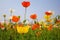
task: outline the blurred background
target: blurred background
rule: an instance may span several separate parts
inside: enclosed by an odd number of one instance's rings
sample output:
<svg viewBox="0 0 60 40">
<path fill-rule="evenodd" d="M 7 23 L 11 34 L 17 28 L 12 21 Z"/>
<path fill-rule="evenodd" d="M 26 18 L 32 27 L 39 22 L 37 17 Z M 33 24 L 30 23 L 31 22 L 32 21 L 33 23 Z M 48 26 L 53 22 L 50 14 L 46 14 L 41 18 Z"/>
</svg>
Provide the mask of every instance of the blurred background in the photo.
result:
<svg viewBox="0 0 60 40">
<path fill-rule="evenodd" d="M 29 18 L 31 14 L 36 13 L 38 16 L 39 21 L 40 20 L 44 18 L 44 16 L 45 12 L 50 10 L 54 12 L 52 17 L 55 17 L 56 15 L 60 15 L 60 0 L 27 0 L 31 2 L 31 4 L 27 9 L 27 16 L 26 14 L 27 19 L 31 20 L 29 19 L 31 18 Z M 9 12 L 10 8 L 14 9 L 13 15 L 16 15 L 21 16 L 21 22 L 24 18 L 24 11 L 25 11 L 23 6 L 20 4 L 25 0 L 0 0 L 0 22 L 3 21 L 4 17 L 3 19 L 3 14 L 6 14 L 6 19 L 8 20 L 10 17 L 10 10 Z"/>
</svg>

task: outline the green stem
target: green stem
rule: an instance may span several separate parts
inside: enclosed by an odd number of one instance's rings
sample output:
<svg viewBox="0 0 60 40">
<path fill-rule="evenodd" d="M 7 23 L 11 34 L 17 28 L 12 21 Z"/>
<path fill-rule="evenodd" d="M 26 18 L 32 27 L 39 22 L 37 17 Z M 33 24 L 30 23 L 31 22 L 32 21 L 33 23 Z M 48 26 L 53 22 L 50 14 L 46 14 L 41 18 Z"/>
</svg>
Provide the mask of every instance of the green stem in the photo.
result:
<svg viewBox="0 0 60 40">
<path fill-rule="evenodd" d="M 6 18 L 4 16 L 4 23 L 6 23 Z"/>
<path fill-rule="evenodd" d="M 24 40 L 24 34 L 22 34 L 22 40 Z"/>
<path fill-rule="evenodd" d="M 27 8 L 25 8 L 24 20 L 26 20 Z"/>
<path fill-rule="evenodd" d="M 13 16 L 12 13 L 12 11 L 10 16 L 12 17 Z M 11 24 L 12 22 L 12 20 L 10 19 Z"/>
</svg>

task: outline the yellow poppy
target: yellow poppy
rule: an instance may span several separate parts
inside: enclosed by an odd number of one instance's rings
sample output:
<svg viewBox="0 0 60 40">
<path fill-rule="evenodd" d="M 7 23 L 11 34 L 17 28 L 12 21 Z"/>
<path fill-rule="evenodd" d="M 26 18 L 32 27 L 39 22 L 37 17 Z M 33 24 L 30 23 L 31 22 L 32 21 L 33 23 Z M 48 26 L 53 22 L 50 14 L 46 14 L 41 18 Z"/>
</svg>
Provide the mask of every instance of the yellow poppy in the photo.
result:
<svg viewBox="0 0 60 40">
<path fill-rule="evenodd" d="M 51 19 L 49 19 L 45 21 L 49 22 L 53 22 L 52 21 Z"/>
<path fill-rule="evenodd" d="M 44 23 L 43 25 L 46 29 L 48 27 L 47 24 L 48 23 Z"/>
<path fill-rule="evenodd" d="M 45 21 L 39 21 L 39 23 L 41 26 L 44 22 Z"/>
<path fill-rule="evenodd" d="M 17 32 L 20 33 L 27 33 L 29 31 L 30 25 L 29 27 L 28 25 L 23 27 L 17 26 Z"/>
<path fill-rule="evenodd" d="M 51 16 L 49 16 L 45 15 L 44 18 L 46 19 L 50 19 Z"/>
</svg>

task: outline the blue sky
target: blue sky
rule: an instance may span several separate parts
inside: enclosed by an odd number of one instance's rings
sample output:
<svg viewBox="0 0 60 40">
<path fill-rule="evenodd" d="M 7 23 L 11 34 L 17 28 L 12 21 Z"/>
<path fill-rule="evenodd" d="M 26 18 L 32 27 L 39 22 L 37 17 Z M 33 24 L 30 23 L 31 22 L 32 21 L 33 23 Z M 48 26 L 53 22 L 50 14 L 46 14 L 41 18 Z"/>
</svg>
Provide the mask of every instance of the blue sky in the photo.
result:
<svg viewBox="0 0 60 40">
<path fill-rule="evenodd" d="M 27 9 L 27 17 L 26 15 L 27 19 L 30 19 L 29 16 L 34 13 L 36 13 L 38 16 L 39 20 L 41 20 L 43 18 L 45 10 L 46 11 L 52 10 L 54 12 L 53 17 L 57 15 L 60 15 L 60 0 L 28 0 L 32 3 L 31 4 Z M 22 1 L 25 1 L 23 0 L 0 0 L 0 21 L 3 21 L 3 16 L 1 15 L 6 14 L 7 16 L 6 20 L 7 19 L 11 16 L 10 15 L 9 9 L 11 8 L 15 10 L 16 11 L 12 14 L 15 15 L 20 15 L 21 16 L 21 20 L 25 19 L 24 18 L 24 8 L 21 4 Z"/>
</svg>

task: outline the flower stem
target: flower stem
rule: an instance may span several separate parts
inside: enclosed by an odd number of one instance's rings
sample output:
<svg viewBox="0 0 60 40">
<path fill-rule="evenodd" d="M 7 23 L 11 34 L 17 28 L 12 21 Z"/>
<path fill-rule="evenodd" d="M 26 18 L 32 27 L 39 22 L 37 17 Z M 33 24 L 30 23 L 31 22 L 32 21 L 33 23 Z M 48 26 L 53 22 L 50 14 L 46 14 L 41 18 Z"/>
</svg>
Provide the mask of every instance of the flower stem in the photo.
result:
<svg viewBox="0 0 60 40">
<path fill-rule="evenodd" d="M 24 20 L 26 20 L 27 8 L 25 8 Z"/>
</svg>

